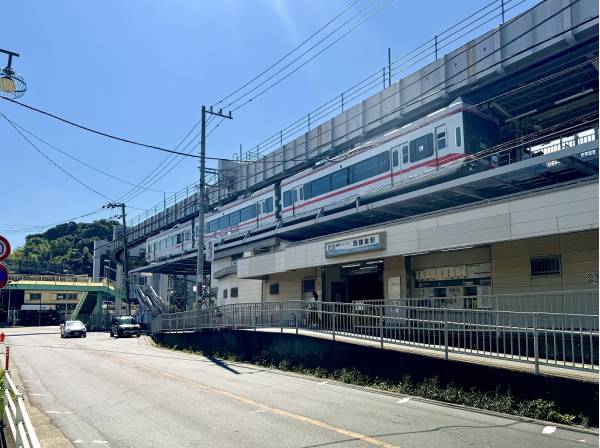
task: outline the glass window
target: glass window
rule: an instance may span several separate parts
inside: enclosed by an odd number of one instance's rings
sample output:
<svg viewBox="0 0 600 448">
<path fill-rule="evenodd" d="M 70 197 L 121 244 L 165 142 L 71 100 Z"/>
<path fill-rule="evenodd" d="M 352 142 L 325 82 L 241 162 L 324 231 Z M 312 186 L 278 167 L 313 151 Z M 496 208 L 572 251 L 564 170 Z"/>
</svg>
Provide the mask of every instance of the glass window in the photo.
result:
<svg viewBox="0 0 600 448">
<path fill-rule="evenodd" d="M 257 208 L 256 204 L 252 204 L 252 205 L 246 207 L 241 210 L 240 217 L 240 221 L 243 222 L 256 218 L 257 214 Z"/>
<path fill-rule="evenodd" d="M 302 287 L 303 293 L 307 293 L 311 292 L 315 290 L 315 279 L 306 279 L 302 280 Z"/>
<path fill-rule="evenodd" d="M 561 261 L 560 256 L 539 257 L 531 259 L 531 277 L 539 276 L 556 275 L 560 275 L 561 271 Z"/>
<path fill-rule="evenodd" d="M 329 175 L 327 175 L 322 177 L 311 182 L 311 189 L 312 197 L 314 197 L 327 193 L 331 190 L 331 179 Z"/>
<path fill-rule="evenodd" d="M 41 293 L 30 293 L 30 300 L 41 300 Z"/>
<path fill-rule="evenodd" d="M 218 230 L 218 220 L 214 220 L 210 222 L 209 223 L 209 229 L 210 233 L 214 232 Z"/>
<path fill-rule="evenodd" d="M 459 147 L 462 145 L 461 127 L 456 127 L 455 133 L 456 141 L 456 146 Z"/>
<path fill-rule="evenodd" d="M 273 206 L 274 202 L 272 197 L 269 198 L 265 200 L 265 211 L 266 213 L 270 213 L 273 212 Z"/>
<path fill-rule="evenodd" d="M 229 214 L 229 220 L 230 226 L 233 226 L 239 224 L 240 220 L 240 212 L 239 210 Z"/>
<path fill-rule="evenodd" d="M 177 233 L 177 244 L 181 244 L 183 240 L 183 233 L 179 233 L 178 235 Z"/>
<path fill-rule="evenodd" d="M 433 134 L 430 133 L 423 136 L 413 140 L 409 142 L 410 154 L 410 163 L 422 160 L 432 156 L 434 154 L 433 139 Z"/>
<path fill-rule="evenodd" d="M 223 293 L 222 295 L 224 299 L 228 297 L 228 291 L 229 290 L 225 289 L 224 288 Z"/>
<path fill-rule="evenodd" d="M 232 287 L 230 293 L 231 291 L 231 298 L 238 297 L 238 288 L 236 287 Z"/>
<path fill-rule="evenodd" d="M 331 174 L 331 190 L 336 190 L 345 186 L 348 185 L 348 169 L 344 168 Z"/>
<path fill-rule="evenodd" d="M 225 215 L 225 216 L 220 217 L 218 221 L 218 228 L 220 229 L 224 229 L 229 227 L 229 215 Z"/>
<path fill-rule="evenodd" d="M 283 192 L 283 206 L 286 207 L 290 207 L 292 204 L 292 191 L 290 190 Z"/>
<path fill-rule="evenodd" d="M 447 147 L 446 142 L 446 132 L 444 131 L 437 131 L 436 133 L 437 149 L 439 150 L 443 149 Z"/>
<path fill-rule="evenodd" d="M 399 155 L 398 153 L 399 147 L 394 147 L 396 148 L 392 148 L 392 159 L 393 167 L 397 167 L 399 164 Z"/>
<path fill-rule="evenodd" d="M 293 191 L 293 202 L 296 203 L 298 202 L 298 191 L 299 190 L 295 189 Z"/>
<path fill-rule="evenodd" d="M 273 283 L 269 285 L 269 294 L 274 295 L 280 294 L 279 293 L 279 284 L 277 283 Z"/>
<path fill-rule="evenodd" d="M 402 147 L 402 160 L 403 164 L 405 164 L 409 163 L 409 149 L 408 145 L 406 145 Z"/>
<path fill-rule="evenodd" d="M 311 184 L 310 182 L 303 184 L 304 199 L 307 200 L 311 198 L 312 197 L 312 193 Z"/>
<path fill-rule="evenodd" d="M 389 154 L 387 151 L 371 157 L 354 165 L 352 182 L 358 182 L 370 178 L 389 170 L 390 168 L 390 163 Z"/>
</svg>

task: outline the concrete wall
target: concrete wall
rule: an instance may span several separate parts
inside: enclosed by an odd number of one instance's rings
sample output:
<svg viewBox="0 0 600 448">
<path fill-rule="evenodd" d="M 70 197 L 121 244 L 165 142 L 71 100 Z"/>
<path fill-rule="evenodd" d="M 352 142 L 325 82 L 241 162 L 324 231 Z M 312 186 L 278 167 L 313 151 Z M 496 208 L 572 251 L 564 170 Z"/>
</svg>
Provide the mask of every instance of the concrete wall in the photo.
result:
<svg viewBox="0 0 600 448">
<path fill-rule="evenodd" d="M 492 244 L 492 285 L 494 294 L 587 289 L 595 286 L 586 284 L 586 273 L 597 273 L 599 269 L 598 256 L 598 230 L 593 230 L 552 236 Z M 552 256 L 561 256 L 561 274 L 538 277 L 532 277 L 530 263 L 531 257 Z"/>
</svg>

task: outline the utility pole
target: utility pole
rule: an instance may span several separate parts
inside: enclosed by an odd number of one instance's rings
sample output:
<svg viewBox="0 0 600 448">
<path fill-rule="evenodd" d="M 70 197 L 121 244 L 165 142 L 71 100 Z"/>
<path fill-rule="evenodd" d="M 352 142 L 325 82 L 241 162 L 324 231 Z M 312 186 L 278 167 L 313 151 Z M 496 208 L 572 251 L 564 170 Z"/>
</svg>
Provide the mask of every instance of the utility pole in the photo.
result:
<svg viewBox="0 0 600 448">
<path fill-rule="evenodd" d="M 123 230 L 123 246 L 124 250 L 123 259 L 124 283 L 124 287 L 126 307 L 126 311 L 127 315 L 131 315 L 131 307 L 129 295 L 129 283 L 128 260 L 127 233 L 126 222 L 125 203 L 113 202 L 103 205 L 103 208 L 113 209 L 114 208 L 121 208 L 121 214 Z M 120 312 L 120 310 L 117 310 L 117 316 Z"/>
<path fill-rule="evenodd" d="M 197 273 L 196 296 L 197 300 L 200 304 L 204 304 L 204 225 L 205 203 L 205 186 L 206 152 L 206 114 L 208 114 L 223 118 L 232 119 L 231 110 L 226 116 L 220 108 L 218 112 L 213 111 L 212 105 L 209 109 L 202 105 L 201 114 L 201 130 L 199 178 L 198 205 L 198 228 L 196 241 L 198 253 L 197 258 Z"/>
</svg>

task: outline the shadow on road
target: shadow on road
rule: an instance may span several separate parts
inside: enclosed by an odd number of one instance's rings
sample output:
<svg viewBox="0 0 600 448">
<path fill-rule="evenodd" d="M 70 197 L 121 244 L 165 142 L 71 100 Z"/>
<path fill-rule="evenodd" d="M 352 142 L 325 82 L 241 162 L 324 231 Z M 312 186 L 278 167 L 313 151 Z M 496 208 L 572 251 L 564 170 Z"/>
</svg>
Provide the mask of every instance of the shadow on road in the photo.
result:
<svg viewBox="0 0 600 448">
<path fill-rule="evenodd" d="M 205 357 L 216 365 L 225 369 L 235 374 L 239 374 L 241 373 L 237 371 L 224 362 L 212 356 L 205 356 Z"/>
</svg>

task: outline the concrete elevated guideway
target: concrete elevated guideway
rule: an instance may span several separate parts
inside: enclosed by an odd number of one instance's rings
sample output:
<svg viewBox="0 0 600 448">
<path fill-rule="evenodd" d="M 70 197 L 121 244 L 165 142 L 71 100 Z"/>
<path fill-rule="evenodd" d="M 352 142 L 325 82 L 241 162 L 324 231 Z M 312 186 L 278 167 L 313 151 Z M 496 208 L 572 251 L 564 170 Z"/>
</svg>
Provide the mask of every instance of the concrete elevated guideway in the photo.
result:
<svg viewBox="0 0 600 448">
<path fill-rule="evenodd" d="M 446 105 L 458 96 L 481 107 L 504 123 L 516 135 L 522 135 L 524 130 L 545 128 L 577 114 L 596 109 L 597 69 L 597 23 L 598 5 L 592 0 L 569 2 L 550 0 L 541 3 L 519 17 L 452 52 L 308 132 L 271 153 L 254 160 L 227 164 L 227 172 L 238 174 L 223 181 L 217 190 L 208 190 L 212 205 L 227 202 L 237 195 L 301 170 L 326 157 L 344 150 Z M 192 189 L 169 202 L 130 221 L 130 243 L 139 245 L 154 234 L 195 217 L 197 195 Z M 548 77 L 563 72 L 560 78 Z M 501 95 L 516 89 L 513 95 Z M 564 72 L 583 63 L 578 69 Z M 227 184 L 234 185 L 233 190 L 226 188 Z M 515 42 L 510 39 L 520 36 Z"/>
<path fill-rule="evenodd" d="M 11 345 L 12 368 L 18 375 L 28 401 L 40 411 L 34 413 L 34 425 L 41 426 L 47 418 L 65 434 L 61 442 L 56 435 L 53 446 L 94 447 L 296 447 L 311 448 L 332 446 L 349 447 L 463 447 L 467 446 L 552 448 L 598 446 L 598 434 L 553 427 L 543 423 L 525 422 L 509 416 L 487 414 L 466 408 L 453 407 L 419 399 L 375 392 L 245 364 L 228 362 L 157 348 L 146 337 L 114 340 L 104 333 L 90 333 L 87 339 L 60 340 L 56 327 L 37 329 L 10 329 L 7 342 Z"/>
</svg>

